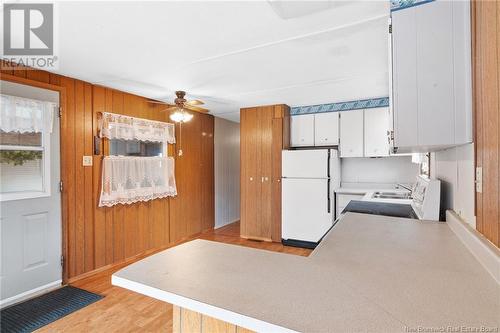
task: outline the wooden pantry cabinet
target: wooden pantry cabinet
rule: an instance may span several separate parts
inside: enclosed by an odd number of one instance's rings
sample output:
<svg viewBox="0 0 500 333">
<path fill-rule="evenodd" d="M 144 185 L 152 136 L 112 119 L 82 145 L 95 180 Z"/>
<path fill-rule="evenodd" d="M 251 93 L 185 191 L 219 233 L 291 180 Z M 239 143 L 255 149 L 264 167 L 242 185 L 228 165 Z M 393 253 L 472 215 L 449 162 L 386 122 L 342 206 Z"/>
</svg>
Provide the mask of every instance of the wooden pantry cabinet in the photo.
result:
<svg viewBox="0 0 500 333">
<path fill-rule="evenodd" d="M 290 124 L 289 107 L 283 104 L 278 105 L 263 106 L 240 109 L 240 160 L 241 176 L 240 235 L 244 238 L 267 241 L 281 242 L 281 150 L 289 148 L 289 130 Z"/>
</svg>

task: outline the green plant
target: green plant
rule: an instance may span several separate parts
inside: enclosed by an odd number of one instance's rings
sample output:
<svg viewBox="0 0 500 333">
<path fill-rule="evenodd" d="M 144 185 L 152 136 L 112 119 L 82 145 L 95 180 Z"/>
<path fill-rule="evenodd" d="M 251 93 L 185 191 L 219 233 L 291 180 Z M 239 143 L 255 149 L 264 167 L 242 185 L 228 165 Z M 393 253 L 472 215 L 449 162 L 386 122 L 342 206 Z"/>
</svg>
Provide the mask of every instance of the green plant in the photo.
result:
<svg viewBox="0 0 500 333">
<path fill-rule="evenodd" d="M 32 151 L 10 150 L 2 150 L 0 153 L 0 163 L 12 164 L 16 166 L 21 165 L 28 161 L 37 160 L 42 159 L 42 151 Z"/>
</svg>

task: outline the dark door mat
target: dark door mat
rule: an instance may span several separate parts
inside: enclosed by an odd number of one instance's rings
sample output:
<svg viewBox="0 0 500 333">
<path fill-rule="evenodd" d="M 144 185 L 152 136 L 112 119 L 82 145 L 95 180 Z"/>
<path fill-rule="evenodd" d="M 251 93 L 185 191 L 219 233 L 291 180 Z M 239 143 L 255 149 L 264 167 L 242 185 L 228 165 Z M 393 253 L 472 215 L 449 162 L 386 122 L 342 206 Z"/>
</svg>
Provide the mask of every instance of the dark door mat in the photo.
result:
<svg viewBox="0 0 500 333">
<path fill-rule="evenodd" d="M 31 332 L 57 320 L 69 314 L 87 306 L 103 298 L 103 296 L 70 286 L 66 286 L 48 293 L 9 307 L 0 311 L 0 319 L 1 333 L 26 332 Z"/>
</svg>

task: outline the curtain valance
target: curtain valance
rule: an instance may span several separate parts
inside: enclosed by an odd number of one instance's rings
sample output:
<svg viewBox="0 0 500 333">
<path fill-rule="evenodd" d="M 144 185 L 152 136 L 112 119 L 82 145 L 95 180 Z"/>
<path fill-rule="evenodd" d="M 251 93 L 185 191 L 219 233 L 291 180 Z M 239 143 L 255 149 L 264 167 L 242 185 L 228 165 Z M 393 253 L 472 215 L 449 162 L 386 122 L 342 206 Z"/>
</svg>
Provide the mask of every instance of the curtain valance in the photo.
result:
<svg viewBox="0 0 500 333">
<path fill-rule="evenodd" d="M 10 95 L 1 94 L 0 115 L 0 129 L 4 132 L 32 133 L 51 132 L 53 122 L 54 110 L 57 104 L 50 102 L 24 98 Z"/>
<path fill-rule="evenodd" d="M 100 137 L 111 139 L 135 140 L 160 142 L 175 143 L 175 128 L 174 124 L 140 118 L 132 117 L 111 113 L 103 112 L 100 121 Z"/>
<path fill-rule="evenodd" d="M 153 199 L 169 197 L 177 195 L 174 172 L 174 159 L 171 157 L 143 157 L 121 156 L 105 156 L 103 160 L 102 183 L 99 206 L 112 206 L 118 204 L 129 204 L 141 201 L 148 201 Z"/>
</svg>

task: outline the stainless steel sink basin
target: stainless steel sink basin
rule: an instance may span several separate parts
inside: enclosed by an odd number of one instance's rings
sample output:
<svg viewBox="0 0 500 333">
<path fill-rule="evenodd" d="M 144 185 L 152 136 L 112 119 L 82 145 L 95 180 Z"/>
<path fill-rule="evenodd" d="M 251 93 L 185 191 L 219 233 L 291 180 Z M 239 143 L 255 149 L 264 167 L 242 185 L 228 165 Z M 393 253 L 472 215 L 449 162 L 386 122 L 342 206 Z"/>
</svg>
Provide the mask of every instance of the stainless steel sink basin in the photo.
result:
<svg viewBox="0 0 500 333">
<path fill-rule="evenodd" d="M 376 192 L 373 194 L 373 198 L 386 199 L 411 199 L 411 194 L 409 193 L 404 193 L 386 192 Z"/>
</svg>

